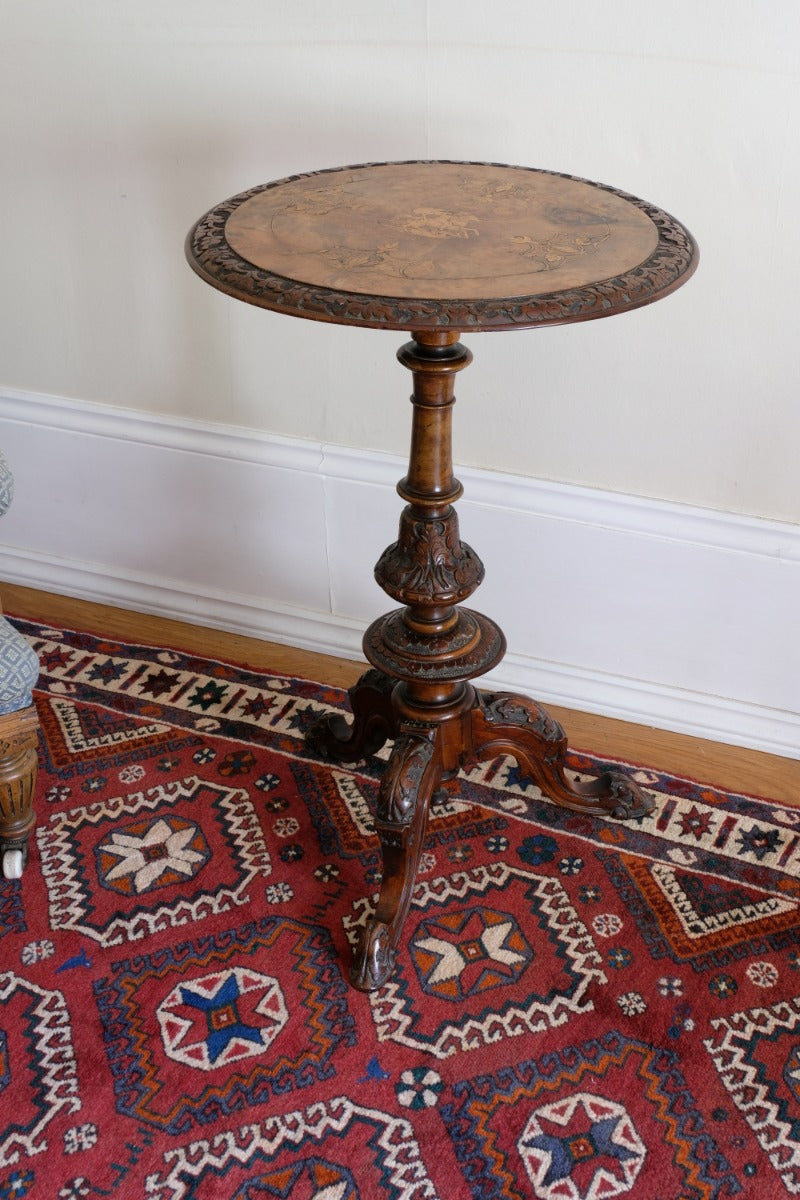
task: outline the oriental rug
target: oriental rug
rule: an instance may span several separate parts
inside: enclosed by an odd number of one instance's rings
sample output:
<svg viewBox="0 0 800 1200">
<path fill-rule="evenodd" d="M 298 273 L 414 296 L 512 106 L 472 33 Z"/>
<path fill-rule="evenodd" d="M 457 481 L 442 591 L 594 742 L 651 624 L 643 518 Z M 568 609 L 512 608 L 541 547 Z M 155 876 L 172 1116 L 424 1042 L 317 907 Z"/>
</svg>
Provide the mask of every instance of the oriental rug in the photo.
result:
<svg viewBox="0 0 800 1200">
<path fill-rule="evenodd" d="M 23 880 L 0 884 L 0 1198 L 163 1200 L 599 1200 L 624 1196 L 654 1200 L 800 1195 L 800 811 L 632 765 L 621 764 L 656 800 L 654 813 L 636 824 L 589 818 L 554 807 L 503 758 L 461 777 L 452 798 L 433 815 L 395 976 L 369 997 L 346 983 L 350 946 L 369 913 L 381 867 L 371 817 L 381 756 L 348 769 L 321 761 L 304 745 L 303 732 L 322 712 L 346 709 L 346 696 L 330 687 L 181 653 L 17 621 L 40 657 L 42 673 L 36 700 L 42 728 L 36 835 Z M 576 775 L 593 776 L 609 764 L 576 752 L 569 763 Z"/>
</svg>

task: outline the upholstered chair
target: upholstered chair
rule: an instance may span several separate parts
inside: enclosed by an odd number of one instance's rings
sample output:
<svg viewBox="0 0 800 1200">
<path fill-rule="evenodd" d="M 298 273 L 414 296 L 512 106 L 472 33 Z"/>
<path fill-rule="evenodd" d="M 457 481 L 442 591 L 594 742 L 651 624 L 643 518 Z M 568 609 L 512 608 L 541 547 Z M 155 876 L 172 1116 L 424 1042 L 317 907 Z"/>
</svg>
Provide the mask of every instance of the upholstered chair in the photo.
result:
<svg viewBox="0 0 800 1200">
<path fill-rule="evenodd" d="M 31 693 L 39 674 L 38 660 L 30 645 L 3 616 L 0 608 L 0 865 L 5 879 L 17 879 L 21 877 L 27 857 L 28 841 L 34 822 L 33 797 L 38 765 L 38 721 Z M 0 450 L 0 517 L 9 508 L 13 494 L 13 476 L 4 456 Z"/>
</svg>

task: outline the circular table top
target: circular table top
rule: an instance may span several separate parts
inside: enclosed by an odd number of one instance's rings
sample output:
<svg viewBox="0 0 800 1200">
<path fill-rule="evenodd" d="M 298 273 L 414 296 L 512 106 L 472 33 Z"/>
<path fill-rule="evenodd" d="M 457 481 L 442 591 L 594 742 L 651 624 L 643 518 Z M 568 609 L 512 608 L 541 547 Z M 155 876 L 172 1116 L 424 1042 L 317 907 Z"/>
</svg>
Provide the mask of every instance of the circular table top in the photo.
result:
<svg viewBox="0 0 800 1200">
<path fill-rule="evenodd" d="M 496 164 L 424 161 L 368 164 L 304 174 L 255 187 L 216 206 L 191 229 L 185 248 L 192 269 L 213 286 L 248 303 L 312 319 L 408 331 L 449 328 L 455 330 L 506 329 L 593 319 L 647 304 L 671 292 L 689 277 L 697 264 L 697 248 L 689 232 L 666 212 L 608 186 L 540 170 Z"/>
</svg>

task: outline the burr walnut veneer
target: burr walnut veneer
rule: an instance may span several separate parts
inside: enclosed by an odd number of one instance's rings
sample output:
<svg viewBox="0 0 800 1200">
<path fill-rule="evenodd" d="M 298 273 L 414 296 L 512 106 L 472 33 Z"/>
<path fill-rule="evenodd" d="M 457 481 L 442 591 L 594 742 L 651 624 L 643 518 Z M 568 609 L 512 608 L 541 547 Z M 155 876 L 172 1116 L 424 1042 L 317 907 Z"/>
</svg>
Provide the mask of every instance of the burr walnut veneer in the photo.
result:
<svg viewBox="0 0 800 1200">
<path fill-rule="evenodd" d="M 397 488 L 404 502 L 397 540 L 379 557 L 376 581 L 401 606 L 373 623 L 364 636 L 364 652 L 372 667 L 351 691 L 353 723 L 332 716 L 311 730 L 309 740 L 318 751 L 333 759 L 352 762 L 375 752 L 390 738 L 394 745 L 382 778 L 375 820 L 383 856 L 383 877 L 377 908 L 356 951 L 351 981 L 362 990 L 382 986 L 392 970 L 424 840 L 428 810 L 463 766 L 502 754 L 514 755 L 523 770 L 556 803 L 587 813 L 635 819 L 653 803 L 624 775 L 611 773 L 591 782 L 575 783 L 565 774 L 566 738 L 561 726 L 537 703 L 520 695 L 479 693 L 471 681 L 499 664 L 506 646 L 496 622 L 464 605 L 484 577 L 479 555 L 461 539 L 455 504 L 462 492 L 452 466 L 451 425 L 455 375 L 472 361 L 470 352 L 459 340 L 463 331 L 506 330 L 605 317 L 652 302 L 678 287 L 694 271 L 698 252 L 688 231 L 664 211 L 609 187 L 549 172 L 491 164 L 447 162 L 373 163 L 297 176 L 251 189 L 215 207 L 194 226 L 186 242 L 192 268 L 211 285 L 247 303 L 315 320 L 409 331 L 397 358 L 413 373 L 413 415 L 409 469 Z"/>
</svg>

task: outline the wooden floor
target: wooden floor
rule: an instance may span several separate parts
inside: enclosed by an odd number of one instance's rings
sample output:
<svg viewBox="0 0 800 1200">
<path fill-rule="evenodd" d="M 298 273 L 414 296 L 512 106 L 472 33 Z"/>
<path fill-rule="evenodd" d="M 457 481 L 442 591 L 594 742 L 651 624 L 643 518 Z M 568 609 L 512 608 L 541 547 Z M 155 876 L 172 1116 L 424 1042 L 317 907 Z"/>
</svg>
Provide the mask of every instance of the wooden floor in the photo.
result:
<svg viewBox="0 0 800 1200">
<path fill-rule="evenodd" d="M 3 608 L 9 614 L 52 622 L 66 627 L 156 645 L 180 649 L 275 672 L 302 676 L 345 688 L 356 681 L 365 665 L 242 636 L 0 583 Z M 572 747 L 653 767 L 725 788 L 800 806 L 800 760 L 779 757 L 552 706 L 549 711 L 564 725 Z"/>
</svg>

